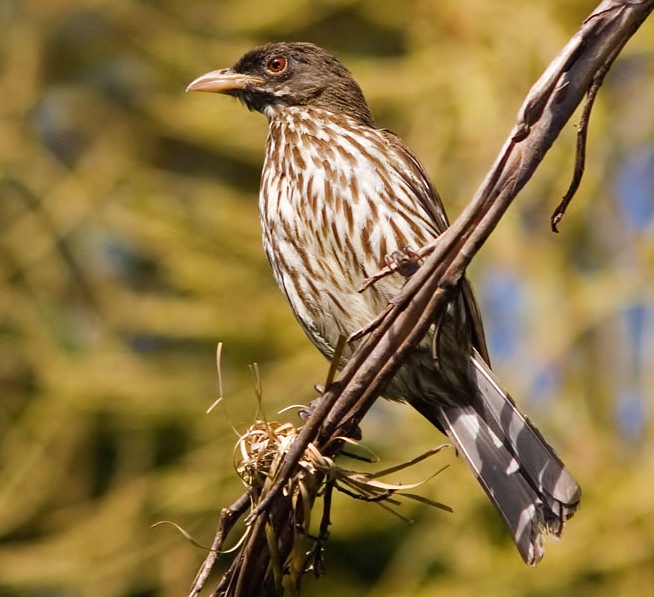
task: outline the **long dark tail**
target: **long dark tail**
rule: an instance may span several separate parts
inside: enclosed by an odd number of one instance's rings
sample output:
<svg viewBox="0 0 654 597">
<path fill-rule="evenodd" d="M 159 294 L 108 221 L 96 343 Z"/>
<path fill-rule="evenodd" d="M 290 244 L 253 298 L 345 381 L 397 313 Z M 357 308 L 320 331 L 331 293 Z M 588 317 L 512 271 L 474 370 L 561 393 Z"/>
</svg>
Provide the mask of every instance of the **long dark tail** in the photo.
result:
<svg viewBox="0 0 654 597">
<path fill-rule="evenodd" d="M 476 352 L 472 359 L 475 378 L 478 390 L 469 405 L 453 407 L 432 405 L 420 409 L 423 415 L 445 431 L 473 472 L 504 520 L 525 563 L 536 566 L 544 554 L 543 535 L 550 534 L 559 537 L 567 520 L 572 517 L 579 503 L 581 494 L 579 486 L 541 434 L 519 410 L 508 394 L 504 392 L 490 369 Z"/>
</svg>

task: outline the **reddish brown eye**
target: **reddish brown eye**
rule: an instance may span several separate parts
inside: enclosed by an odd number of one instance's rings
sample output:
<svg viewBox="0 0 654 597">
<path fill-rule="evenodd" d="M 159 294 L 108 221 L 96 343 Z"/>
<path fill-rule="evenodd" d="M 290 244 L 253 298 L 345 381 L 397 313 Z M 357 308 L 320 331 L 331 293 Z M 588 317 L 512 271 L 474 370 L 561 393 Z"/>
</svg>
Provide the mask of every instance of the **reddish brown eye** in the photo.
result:
<svg viewBox="0 0 654 597">
<path fill-rule="evenodd" d="M 287 63 L 286 59 L 282 56 L 278 56 L 270 59 L 267 64 L 267 69 L 272 73 L 278 73 L 282 72 L 286 69 Z"/>
</svg>

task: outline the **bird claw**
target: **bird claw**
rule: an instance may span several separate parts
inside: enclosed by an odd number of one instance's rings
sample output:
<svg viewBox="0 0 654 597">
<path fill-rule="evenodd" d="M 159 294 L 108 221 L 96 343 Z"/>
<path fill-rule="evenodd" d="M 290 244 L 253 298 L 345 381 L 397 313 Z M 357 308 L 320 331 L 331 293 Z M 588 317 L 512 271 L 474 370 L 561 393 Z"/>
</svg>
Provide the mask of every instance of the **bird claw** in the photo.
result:
<svg viewBox="0 0 654 597">
<path fill-rule="evenodd" d="M 378 272 L 365 280 L 358 292 L 361 293 L 381 279 L 396 272 L 403 276 L 406 279 L 410 278 L 419 268 L 422 263 L 423 258 L 433 250 L 433 246 L 428 245 L 417 251 L 408 245 L 402 249 L 394 251 L 385 257 L 386 266 Z"/>
<path fill-rule="evenodd" d="M 301 407 L 298 413 L 301 420 L 305 422 L 311 417 L 319 403 L 323 398 L 326 388 L 320 384 L 315 384 L 314 389 L 320 394 L 310 402 L 308 406 Z M 357 441 L 361 440 L 363 435 L 360 428 L 357 424 L 348 434 L 349 438 Z"/>
<path fill-rule="evenodd" d="M 422 260 L 434 250 L 436 244 L 432 243 L 416 251 L 411 247 L 407 246 L 400 250 L 394 251 L 385 257 L 386 266 L 381 270 L 372 276 L 366 279 L 358 292 L 361 293 L 381 279 L 396 272 L 403 276 L 406 279 L 412 276 L 419 268 L 422 263 Z M 378 326 L 393 306 L 389 304 L 384 312 L 379 315 L 369 324 L 350 335 L 347 339 L 349 343 L 357 340 L 368 334 Z"/>
<path fill-rule="evenodd" d="M 310 418 L 314 411 L 317 404 L 322 398 L 325 391 L 325 387 L 320 384 L 316 384 L 314 388 L 319 395 L 310 402 L 308 406 L 300 408 L 298 413 L 301 420 L 305 422 Z"/>
<path fill-rule="evenodd" d="M 418 252 L 408 245 L 401 250 L 396 250 L 385 257 L 386 266 L 393 272 L 397 272 L 406 279 L 412 276 L 417 271 L 421 264 L 422 259 Z"/>
</svg>

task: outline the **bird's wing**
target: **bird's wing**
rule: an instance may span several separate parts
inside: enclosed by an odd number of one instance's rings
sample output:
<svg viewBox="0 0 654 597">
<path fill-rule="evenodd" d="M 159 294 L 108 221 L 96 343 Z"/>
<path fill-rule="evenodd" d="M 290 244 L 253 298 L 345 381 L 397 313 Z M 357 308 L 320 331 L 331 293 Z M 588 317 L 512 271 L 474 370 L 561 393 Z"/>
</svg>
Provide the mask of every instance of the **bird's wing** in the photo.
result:
<svg viewBox="0 0 654 597">
<path fill-rule="evenodd" d="M 414 193 L 416 198 L 431 218 L 439 235 L 449 227 L 449 222 L 442 201 L 429 176 L 417 158 L 400 138 L 390 131 L 384 129 L 380 131 L 384 136 L 393 155 L 397 155 L 403 167 L 398 168 Z M 471 327 L 473 345 L 486 363 L 490 366 L 490 361 L 480 312 L 469 280 L 464 276 L 460 282 L 461 295 L 463 299 L 468 320 Z"/>
<path fill-rule="evenodd" d="M 400 138 L 390 131 L 383 129 L 381 132 L 389 146 L 389 155 L 394 155 L 398 158 L 397 170 L 414 192 L 415 196 L 425 211 L 431 218 L 439 235 L 446 230 L 449 224 L 441 199 L 425 169 L 417 158 Z"/>
</svg>

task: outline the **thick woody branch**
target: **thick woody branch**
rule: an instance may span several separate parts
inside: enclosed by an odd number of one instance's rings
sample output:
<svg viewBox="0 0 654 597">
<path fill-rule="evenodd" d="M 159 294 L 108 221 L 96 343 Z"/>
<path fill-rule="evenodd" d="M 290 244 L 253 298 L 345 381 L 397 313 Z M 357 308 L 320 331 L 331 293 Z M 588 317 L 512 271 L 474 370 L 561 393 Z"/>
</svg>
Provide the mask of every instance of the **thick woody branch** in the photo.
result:
<svg viewBox="0 0 654 597">
<path fill-rule="evenodd" d="M 492 232 L 515 197 L 530 179 L 563 128 L 587 94 L 594 95 L 604 75 L 624 45 L 654 9 L 654 0 L 630 1 L 608 0 L 600 3 L 531 89 L 519 111 L 516 123 L 491 169 L 470 203 L 453 225 L 433 243 L 433 250 L 383 315 L 371 328 L 334 383 L 328 387 L 286 455 L 274 482 L 247 519 L 251 533 L 216 594 L 247 596 L 268 594 L 263 586 L 270 586 L 271 568 L 263 534 L 266 521 L 273 525 L 280 551 L 288 547 L 289 526 L 289 499 L 282 491 L 298 473 L 297 466 L 309 443 L 332 456 L 339 450 L 337 438 L 351 433 L 401 364 L 408 353 L 425 335 L 431 325 L 438 320 L 471 260 Z M 246 562 L 243 554 L 253 554 L 252 561 Z M 283 562 L 287 554 L 280 553 Z"/>
</svg>

